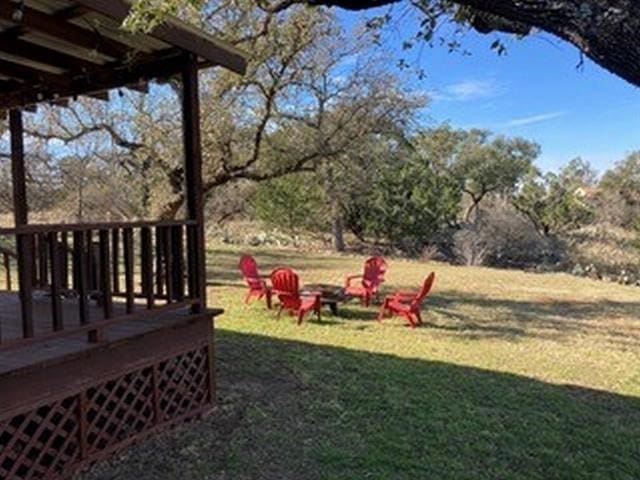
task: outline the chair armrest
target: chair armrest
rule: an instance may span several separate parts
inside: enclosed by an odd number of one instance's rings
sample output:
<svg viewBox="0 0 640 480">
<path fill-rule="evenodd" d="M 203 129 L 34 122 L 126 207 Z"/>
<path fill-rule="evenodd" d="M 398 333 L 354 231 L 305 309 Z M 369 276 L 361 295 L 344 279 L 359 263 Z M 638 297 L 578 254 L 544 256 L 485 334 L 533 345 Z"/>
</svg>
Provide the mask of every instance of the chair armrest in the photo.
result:
<svg viewBox="0 0 640 480">
<path fill-rule="evenodd" d="M 418 292 L 412 291 L 398 291 L 386 296 L 386 298 L 389 298 L 397 300 L 403 300 L 407 299 L 408 300 L 412 299 L 416 296 Z"/>
<path fill-rule="evenodd" d="M 363 278 L 363 275 L 359 274 L 361 275 L 349 275 L 345 277 L 345 287 L 347 287 L 351 286 L 351 281 L 358 278 Z"/>
<path fill-rule="evenodd" d="M 315 297 L 315 302 L 319 305 L 321 305 L 321 294 L 320 292 L 312 291 L 308 291 L 306 292 L 302 292 L 300 296 L 303 297 Z"/>
<path fill-rule="evenodd" d="M 301 298 L 302 297 L 308 297 L 312 296 L 321 297 L 321 292 L 315 291 L 304 291 L 300 293 Z"/>
</svg>

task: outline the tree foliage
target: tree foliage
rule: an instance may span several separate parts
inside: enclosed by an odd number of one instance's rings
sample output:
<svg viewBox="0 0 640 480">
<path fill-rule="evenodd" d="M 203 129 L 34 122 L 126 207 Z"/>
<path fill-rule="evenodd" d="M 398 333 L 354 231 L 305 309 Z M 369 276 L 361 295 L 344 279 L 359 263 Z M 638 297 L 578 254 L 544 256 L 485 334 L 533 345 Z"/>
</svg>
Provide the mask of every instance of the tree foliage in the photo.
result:
<svg viewBox="0 0 640 480">
<path fill-rule="evenodd" d="M 256 191 L 253 203 L 256 217 L 269 226 L 283 229 L 290 234 L 296 235 L 304 231 L 326 231 L 328 223 L 328 218 L 323 209 L 325 202 L 323 192 L 313 175 L 308 173 L 296 173 L 270 180 L 259 185 Z"/>
<path fill-rule="evenodd" d="M 284 11 L 299 3 L 317 6 L 335 6 L 353 10 L 365 10 L 383 6 L 399 5 L 414 9 L 421 15 L 419 31 L 408 34 L 405 44 L 410 46 L 414 43 L 437 42 L 452 50 L 461 48 L 457 34 L 447 38 L 439 36 L 440 27 L 444 22 L 456 24 L 459 30 L 472 29 L 482 34 L 503 33 L 520 37 L 526 36 L 538 30 L 545 31 L 576 46 L 582 55 L 586 55 L 601 66 L 633 84 L 640 85 L 640 47 L 635 38 L 640 25 L 640 6 L 636 1 L 620 0 L 588 0 L 584 1 L 562 0 L 393 0 L 261 0 L 254 3 L 255 8 L 274 14 Z M 176 13 L 187 4 L 200 8 L 216 10 L 226 3 L 222 1 L 188 0 L 137 0 L 131 17 L 127 22 L 129 26 L 145 30 L 153 28 L 169 13 Z M 378 28 L 393 18 L 393 12 L 389 11 L 370 20 L 370 26 Z M 501 54 L 505 49 L 501 38 L 496 36 L 491 47 Z M 398 22 L 404 21 L 405 14 L 397 13 Z"/>
<path fill-rule="evenodd" d="M 410 156 L 406 158 L 400 158 L 383 166 L 379 176 L 370 186 L 370 194 L 360 200 L 362 206 L 359 219 L 363 232 L 376 238 L 386 239 L 393 246 L 409 254 L 419 254 L 423 248 L 436 240 L 437 236 L 456 223 L 460 207 L 461 185 L 455 177 L 439 174 L 424 157 Z"/>
<path fill-rule="evenodd" d="M 514 198 L 514 206 L 521 212 L 529 218 L 539 232 L 544 236 L 548 236 L 564 232 L 587 224 L 594 219 L 594 208 L 584 197 L 584 189 L 592 185 L 595 175 L 590 166 L 581 159 L 574 159 L 557 173 L 549 172 L 545 174 L 534 168 L 528 173 L 520 190 Z"/>
<path fill-rule="evenodd" d="M 600 187 L 602 191 L 603 195 L 602 201 L 617 205 L 619 210 L 615 215 L 619 220 L 622 225 L 627 227 L 635 225 L 640 217 L 640 150 L 629 154 L 604 174 L 600 182 Z"/>
</svg>

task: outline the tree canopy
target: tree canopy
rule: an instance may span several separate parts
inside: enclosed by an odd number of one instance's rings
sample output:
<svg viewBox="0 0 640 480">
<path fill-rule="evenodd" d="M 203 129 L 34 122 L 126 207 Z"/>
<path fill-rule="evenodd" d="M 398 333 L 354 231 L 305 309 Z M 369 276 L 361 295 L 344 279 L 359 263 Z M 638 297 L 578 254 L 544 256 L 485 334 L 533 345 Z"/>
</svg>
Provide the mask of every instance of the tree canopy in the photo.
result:
<svg viewBox="0 0 640 480">
<path fill-rule="evenodd" d="M 304 3 L 317 6 L 339 7 L 352 10 L 365 10 L 394 4 L 405 5 L 417 9 L 424 18 L 419 31 L 409 35 L 408 41 L 417 40 L 431 42 L 438 34 L 438 28 L 442 21 L 453 21 L 463 28 L 469 28 L 486 35 L 496 31 L 525 37 L 536 30 L 542 30 L 576 46 L 582 54 L 609 71 L 635 85 L 640 86 L 640 44 L 637 40 L 637 33 L 640 29 L 640 3 L 635 0 L 260 0 L 252 3 L 265 12 L 276 13 L 286 10 L 295 4 Z M 197 7 L 207 4 L 212 11 L 224 7 L 225 1 L 206 2 L 202 0 L 138 0 L 132 14 L 127 23 L 130 28 L 148 29 L 161 20 L 164 15 L 177 12 L 187 4 Z M 500 41 L 496 40 L 493 45 L 499 52 L 503 49 Z M 389 15 L 384 15 L 376 24 L 387 19 Z"/>
</svg>

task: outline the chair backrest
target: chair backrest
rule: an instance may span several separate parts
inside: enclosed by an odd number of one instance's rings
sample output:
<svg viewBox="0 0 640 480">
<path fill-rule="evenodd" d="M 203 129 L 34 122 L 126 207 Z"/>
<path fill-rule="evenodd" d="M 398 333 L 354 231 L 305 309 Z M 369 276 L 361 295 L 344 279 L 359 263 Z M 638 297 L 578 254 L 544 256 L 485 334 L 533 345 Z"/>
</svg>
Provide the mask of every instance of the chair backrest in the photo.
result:
<svg viewBox="0 0 640 480">
<path fill-rule="evenodd" d="M 250 288 L 261 288 L 265 285 L 258 271 L 257 263 L 254 258 L 250 255 L 241 255 L 239 263 L 239 268 L 243 276 L 245 281 Z"/>
<path fill-rule="evenodd" d="M 427 296 L 430 292 L 433 286 L 436 276 L 435 272 L 431 272 L 425 279 L 421 289 L 411 302 L 411 307 L 414 309 L 419 308 L 422 302 Z"/>
<path fill-rule="evenodd" d="M 272 272 L 270 276 L 273 291 L 278 297 L 284 308 L 291 308 L 296 309 L 300 307 L 299 277 L 297 273 L 290 268 L 284 267 L 279 267 Z"/>
<path fill-rule="evenodd" d="M 373 256 L 366 260 L 364 268 L 363 281 L 364 286 L 377 292 L 380 285 L 384 281 L 384 277 L 387 268 L 387 264 L 383 257 Z"/>
</svg>

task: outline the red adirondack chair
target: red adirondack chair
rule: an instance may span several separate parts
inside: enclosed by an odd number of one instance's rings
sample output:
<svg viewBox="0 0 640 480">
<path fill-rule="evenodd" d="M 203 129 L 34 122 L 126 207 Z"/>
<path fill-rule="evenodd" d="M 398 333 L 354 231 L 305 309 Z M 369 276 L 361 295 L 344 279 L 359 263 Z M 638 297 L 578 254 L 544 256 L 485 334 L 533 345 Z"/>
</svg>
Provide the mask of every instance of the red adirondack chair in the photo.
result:
<svg viewBox="0 0 640 480">
<path fill-rule="evenodd" d="M 280 267 L 276 269 L 271 273 L 270 277 L 274 293 L 280 301 L 280 306 L 278 312 L 278 319 L 283 309 L 293 314 L 297 314 L 298 318 L 298 326 L 302 323 L 304 315 L 311 311 L 315 311 L 319 321 L 321 318 L 321 300 L 319 292 L 308 296 L 301 296 L 299 285 L 299 277 L 296 272 L 289 268 Z"/>
<path fill-rule="evenodd" d="M 272 290 L 258 272 L 257 264 L 254 258 L 250 255 L 242 255 L 239 262 L 239 268 L 248 287 L 248 291 L 244 302 L 248 304 L 253 297 L 260 299 L 266 298 L 266 303 L 268 308 L 271 309 L 272 305 Z"/>
<path fill-rule="evenodd" d="M 378 320 L 381 321 L 387 313 L 399 315 L 405 317 L 409 325 L 414 328 L 422 323 L 420 311 L 422 302 L 432 289 L 435 279 L 435 272 L 433 272 L 425 278 L 421 290 L 417 292 L 404 292 L 400 291 L 386 297 L 380 310 Z"/>
<path fill-rule="evenodd" d="M 383 282 L 387 267 L 386 261 L 381 256 L 373 256 L 366 260 L 364 267 L 364 271 L 362 275 L 350 275 L 346 277 L 345 286 L 345 293 L 350 296 L 360 298 L 367 307 L 372 299 L 378 294 L 380 286 Z M 354 285 L 353 281 L 360 278 L 362 280 Z"/>
</svg>

